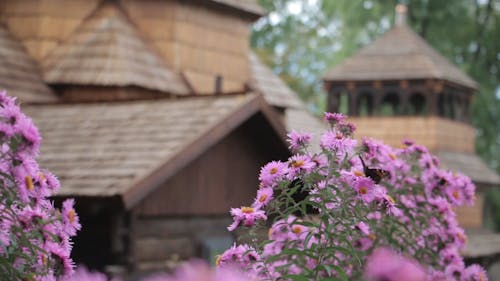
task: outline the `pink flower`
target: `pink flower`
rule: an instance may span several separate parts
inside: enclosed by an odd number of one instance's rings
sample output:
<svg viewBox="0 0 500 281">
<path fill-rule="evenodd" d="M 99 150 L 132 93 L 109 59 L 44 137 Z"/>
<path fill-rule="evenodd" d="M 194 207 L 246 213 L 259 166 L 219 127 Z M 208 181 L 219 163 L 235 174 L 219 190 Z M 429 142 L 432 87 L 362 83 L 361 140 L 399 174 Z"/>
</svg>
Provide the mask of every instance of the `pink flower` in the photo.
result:
<svg viewBox="0 0 500 281">
<path fill-rule="evenodd" d="M 285 163 L 278 161 L 273 161 L 267 164 L 261 169 L 259 179 L 262 183 L 263 185 L 267 186 L 271 186 L 274 184 L 278 181 L 284 178 L 288 171 L 288 165 Z"/>
<path fill-rule="evenodd" d="M 365 278 L 370 281 L 399 281 L 403 280 L 408 281 L 427 281 L 427 275 L 423 268 L 416 262 L 395 253 L 391 250 L 387 248 L 377 248 L 367 260 L 364 274 Z"/>
<path fill-rule="evenodd" d="M 59 281 L 107 281 L 108 279 L 105 274 L 88 270 L 87 268 L 83 266 L 79 266 L 72 275 L 64 277 Z"/>
<path fill-rule="evenodd" d="M 62 211 L 62 216 L 64 224 L 63 228 L 66 233 L 71 236 L 75 235 L 77 231 L 81 229 L 81 226 L 79 222 L 79 218 L 75 211 L 73 206 L 74 204 L 74 199 L 68 199 L 63 202 Z"/>
<path fill-rule="evenodd" d="M 291 131 L 291 132 L 287 134 L 288 138 L 287 141 L 290 143 L 289 148 L 293 151 L 298 151 L 308 146 L 312 138 L 312 134 L 310 133 L 301 133 L 294 130 Z"/>
<path fill-rule="evenodd" d="M 266 187 L 262 187 L 264 188 L 260 188 L 257 192 L 257 195 L 252 206 L 254 208 L 255 208 L 259 209 L 266 206 L 273 198 L 273 192 L 274 192 L 273 188 Z"/>
<path fill-rule="evenodd" d="M 232 231 L 242 224 L 248 227 L 255 225 L 257 220 L 266 220 L 267 218 L 264 211 L 250 207 L 243 207 L 239 208 L 231 208 L 231 214 L 233 217 L 233 222 L 228 228 L 229 231 Z"/>
<path fill-rule="evenodd" d="M 359 230 L 364 235 L 369 235 L 370 233 L 370 229 L 369 225 L 368 225 L 363 222 L 358 222 L 360 223 L 356 224 L 355 228 Z"/>
<path fill-rule="evenodd" d="M 357 142 L 353 139 L 346 137 L 341 133 L 333 130 L 329 130 L 323 134 L 320 140 L 320 145 L 322 149 L 336 152 L 339 156 L 343 157 L 345 153 L 352 151 Z"/>
<path fill-rule="evenodd" d="M 372 180 L 366 177 L 358 177 L 354 182 L 354 187 L 353 185 L 354 190 L 358 193 L 358 197 L 367 203 L 370 203 L 375 199 L 376 195 L 375 189 L 376 189 L 375 185 Z"/>
<path fill-rule="evenodd" d="M 345 120 L 345 115 L 344 115 L 341 113 L 335 113 L 325 112 L 324 115 L 324 119 L 332 125 L 342 122 Z"/>
<path fill-rule="evenodd" d="M 486 272 L 481 266 L 475 264 L 470 266 L 465 269 L 465 280 L 468 281 L 488 281 L 488 278 Z"/>
<path fill-rule="evenodd" d="M 310 172 L 315 168 L 316 164 L 316 162 L 312 161 L 310 157 L 306 155 L 294 155 L 288 160 L 289 170 L 288 178 L 292 180 L 293 179 L 299 174 L 302 172 Z"/>
</svg>

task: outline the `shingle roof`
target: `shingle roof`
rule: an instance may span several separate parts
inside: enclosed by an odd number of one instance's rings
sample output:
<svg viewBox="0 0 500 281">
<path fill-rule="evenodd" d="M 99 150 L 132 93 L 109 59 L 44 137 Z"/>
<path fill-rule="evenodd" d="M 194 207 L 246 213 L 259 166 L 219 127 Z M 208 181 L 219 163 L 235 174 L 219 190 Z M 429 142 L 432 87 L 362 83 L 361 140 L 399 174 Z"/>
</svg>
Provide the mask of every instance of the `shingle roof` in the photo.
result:
<svg viewBox="0 0 500 281">
<path fill-rule="evenodd" d="M 134 201 L 138 191 L 133 188 L 139 185 L 144 178 L 167 177 L 170 170 L 157 171 L 161 165 L 178 165 L 171 167 L 182 168 L 176 159 L 194 146 L 196 150 L 202 152 L 204 146 L 208 147 L 258 111 L 265 112 L 265 103 L 260 95 L 251 94 L 234 96 L 190 98 L 116 103 L 51 105 L 28 106 L 23 108 L 27 115 L 31 116 L 41 132 L 43 139 L 41 149 L 40 165 L 56 174 L 62 182 L 62 188 L 58 195 L 65 196 L 91 196 L 104 197 L 117 195 L 130 198 L 124 198 L 126 205 Z M 270 122 L 282 136 L 285 131 L 279 124 Z M 191 161 L 185 156 L 183 161 Z"/>
<path fill-rule="evenodd" d="M 210 0 L 213 2 L 221 4 L 232 7 L 245 12 L 259 16 L 263 16 L 265 12 L 263 8 L 258 4 L 256 0 Z"/>
<path fill-rule="evenodd" d="M 269 104 L 280 107 L 289 108 L 304 108 L 304 104 L 293 90 L 290 89 L 272 70 L 259 60 L 258 56 L 254 53 L 250 51 L 249 58 L 253 86 L 264 95 L 264 97 Z"/>
<path fill-rule="evenodd" d="M 162 60 L 142 39 L 140 35 L 122 12 L 112 4 L 103 4 L 94 14 L 80 25 L 69 38 L 54 50 L 43 60 L 44 78 L 46 82 L 57 84 L 95 85 L 106 86 L 127 86 L 132 85 L 179 95 L 188 93 L 188 88 L 182 79 L 165 65 Z"/>
<path fill-rule="evenodd" d="M 474 154 L 454 152 L 444 151 L 440 151 L 435 154 L 440 160 L 443 167 L 453 171 L 461 172 L 468 176 L 476 183 L 492 185 L 500 185 L 500 176 L 488 167 L 478 156 Z"/>
<path fill-rule="evenodd" d="M 16 96 L 22 103 L 43 103 L 56 101 L 57 97 L 46 85 L 43 81 L 36 63 L 25 51 L 24 47 L 14 39 L 4 27 L 0 25 L 0 89 L 6 89 L 10 95 Z"/>
<path fill-rule="evenodd" d="M 381 37 L 362 49 L 357 53 L 331 69 L 324 77 L 324 81 L 345 81 L 378 80 L 421 79 L 429 79 L 433 78 L 446 80 L 475 89 L 477 86 L 476 82 L 451 63 L 430 46 L 427 42 L 412 30 L 405 24 L 401 24 L 396 26 Z"/>
</svg>

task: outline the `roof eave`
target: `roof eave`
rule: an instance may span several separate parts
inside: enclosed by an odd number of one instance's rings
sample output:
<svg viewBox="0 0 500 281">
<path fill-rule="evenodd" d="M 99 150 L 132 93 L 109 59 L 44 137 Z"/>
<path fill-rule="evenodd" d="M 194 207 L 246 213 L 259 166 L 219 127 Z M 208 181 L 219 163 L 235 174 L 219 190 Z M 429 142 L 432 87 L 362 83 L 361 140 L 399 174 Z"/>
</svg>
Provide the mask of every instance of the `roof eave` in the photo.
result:
<svg viewBox="0 0 500 281">
<path fill-rule="evenodd" d="M 130 209 L 137 205 L 140 201 L 157 188 L 169 178 L 175 174 L 218 142 L 229 134 L 256 113 L 261 112 L 280 138 L 282 143 L 286 148 L 286 128 L 275 111 L 267 104 L 261 95 L 255 95 L 255 97 L 240 106 L 212 128 L 185 147 L 174 156 L 157 168 L 152 172 L 135 183 L 122 194 L 123 203 L 126 209 Z"/>
</svg>

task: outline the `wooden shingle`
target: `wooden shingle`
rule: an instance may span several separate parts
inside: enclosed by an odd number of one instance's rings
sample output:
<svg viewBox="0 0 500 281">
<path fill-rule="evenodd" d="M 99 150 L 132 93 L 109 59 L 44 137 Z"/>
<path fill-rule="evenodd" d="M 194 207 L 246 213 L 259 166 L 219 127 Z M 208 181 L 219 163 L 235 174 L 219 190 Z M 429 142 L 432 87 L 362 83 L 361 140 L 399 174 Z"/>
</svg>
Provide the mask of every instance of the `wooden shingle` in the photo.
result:
<svg viewBox="0 0 500 281">
<path fill-rule="evenodd" d="M 252 81 L 254 87 L 263 94 L 268 103 L 274 106 L 285 108 L 305 108 L 303 103 L 295 92 L 288 87 L 269 67 L 259 60 L 258 56 L 254 53 L 250 51 L 249 60 L 251 69 Z"/>
<path fill-rule="evenodd" d="M 43 61 L 44 78 L 47 83 L 56 84 L 111 86 L 137 86 L 148 89 L 179 95 L 187 94 L 189 89 L 179 75 L 170 70 L 160 57 L 148 46 L 134 27 L 119 8 L 112 4 L 103 4 L 94 14 L 80 25 L 68 39 L 50 53 Z"/>
<path fill-rule="evenodd" d="M 431 47 L 428 43 L 405 24 L 397 25 L 381 37 L 362 49 L 357 53 L 331 69 L 323 78 L 326 82 L 343 81 L 399 80 L 408 79 L 440 79 L 450 81 L 473 89 L 477 89 L 477 83 Z"/>
<path fill-rule="evenodd" d="M 4 27 L 0 25 L 0 90 L 3 89 L 7 90 L 9 94 L 15 96 L 23 103 L 44 103 L 57 101 L 57 98 L 50 88 L 49 89 L 43 81 L 36 63 L 25 51 L 24 47 L 14 39 Z"/>
</svg>

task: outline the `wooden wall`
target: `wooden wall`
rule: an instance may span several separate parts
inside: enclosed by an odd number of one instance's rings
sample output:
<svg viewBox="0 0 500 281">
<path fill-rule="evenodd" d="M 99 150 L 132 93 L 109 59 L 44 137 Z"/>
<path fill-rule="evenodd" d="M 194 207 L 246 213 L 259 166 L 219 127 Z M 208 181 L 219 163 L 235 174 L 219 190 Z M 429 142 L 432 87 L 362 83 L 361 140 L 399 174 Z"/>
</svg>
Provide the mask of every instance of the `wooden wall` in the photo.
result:
<svg viewBox="0 0 500 281">
<path fill-rule="evenodd" d="M 464 228 L 481 228 L 483 225 L 483 220 L 484 198 L 484 193 L 476 190 L 476 198 L 475 202 L 473 206 L 464 206 L 456 208 L 455 209 L 457 216 L 458 221 L 460 226 Z"/>
<path fill-rule="evenodd" d="M 250 70 L 248 61 L 250 26 L 251 22 L 226 11 L 210 7 L 178 0 L 167 1 L 153 0 L 120 0 L 120 1 L 132 20 L 165 59 L 167 63 L 177 71 L 181 71 L 192 85 L 195 91 L 200 94 L 213 93 L 216 75 L 221 75 L 223 79 L 223 91 L 228 92 L 242 91 L 245 83 L 250 80 Z"/>
<path fill-rule="evenodd" d="M 201 247 L 201 240 L 206 237 L 212 237 L 220 235 L 230 236 L 226 228 L 231 223 L 231 219 L 227 216 L 199 216 L 195 217 L 143 217 L 137 220 L 135 227 L 135 234 L 133 258 L 134 272 L 140 272 L 170 270 L 181 262 L 193 257 L 200 255 Z"/>
<path fill-rule="evenodd" d="M 396 147 L 400 146 L 402 140 L 406 138 L 414 140 L 417 144 L 424 145 L 432 151 L 436 151 L 440 149 L 451 151 L 455 151 L 473 153 L 475 148 L 475 131 L 473 127 L 465 123 L 437 117 L 372 117 L 367 117 L 349 118 L 350 121 L 356 123 L 357 130 L 355 136 L 359 139 L 364 136 L 367 136 L 382 140 L 387 144 Z"/>
<path fill-rule="evenodd" d="M 272 160 L 287 158 L 288 154 L 284 145 L 274 145 L 277 141 L 268 124 L 264 121 L 262 116 L 258 113 L 243 125 L 187 166 L 144 199 L 134 210 L 137 214 L 146 216 L 177 215 L 212 215 L 227 214 L 230 207 L 238 207 L 251 204 L 251 199 L 255 196 L 258 186 L 258 176 L 261 166 Z"/>
<path fill-rule="evenodd" d="M 81 21 L 93 11 L 101 0 L 22 0 L 2 0 L 0 3 L 0 22 L 6 25 L 10 31 L 26 48 L 31 56 L 39 61 L 59 43 L 65 39 L 81 22 Z"/>
</svg>

